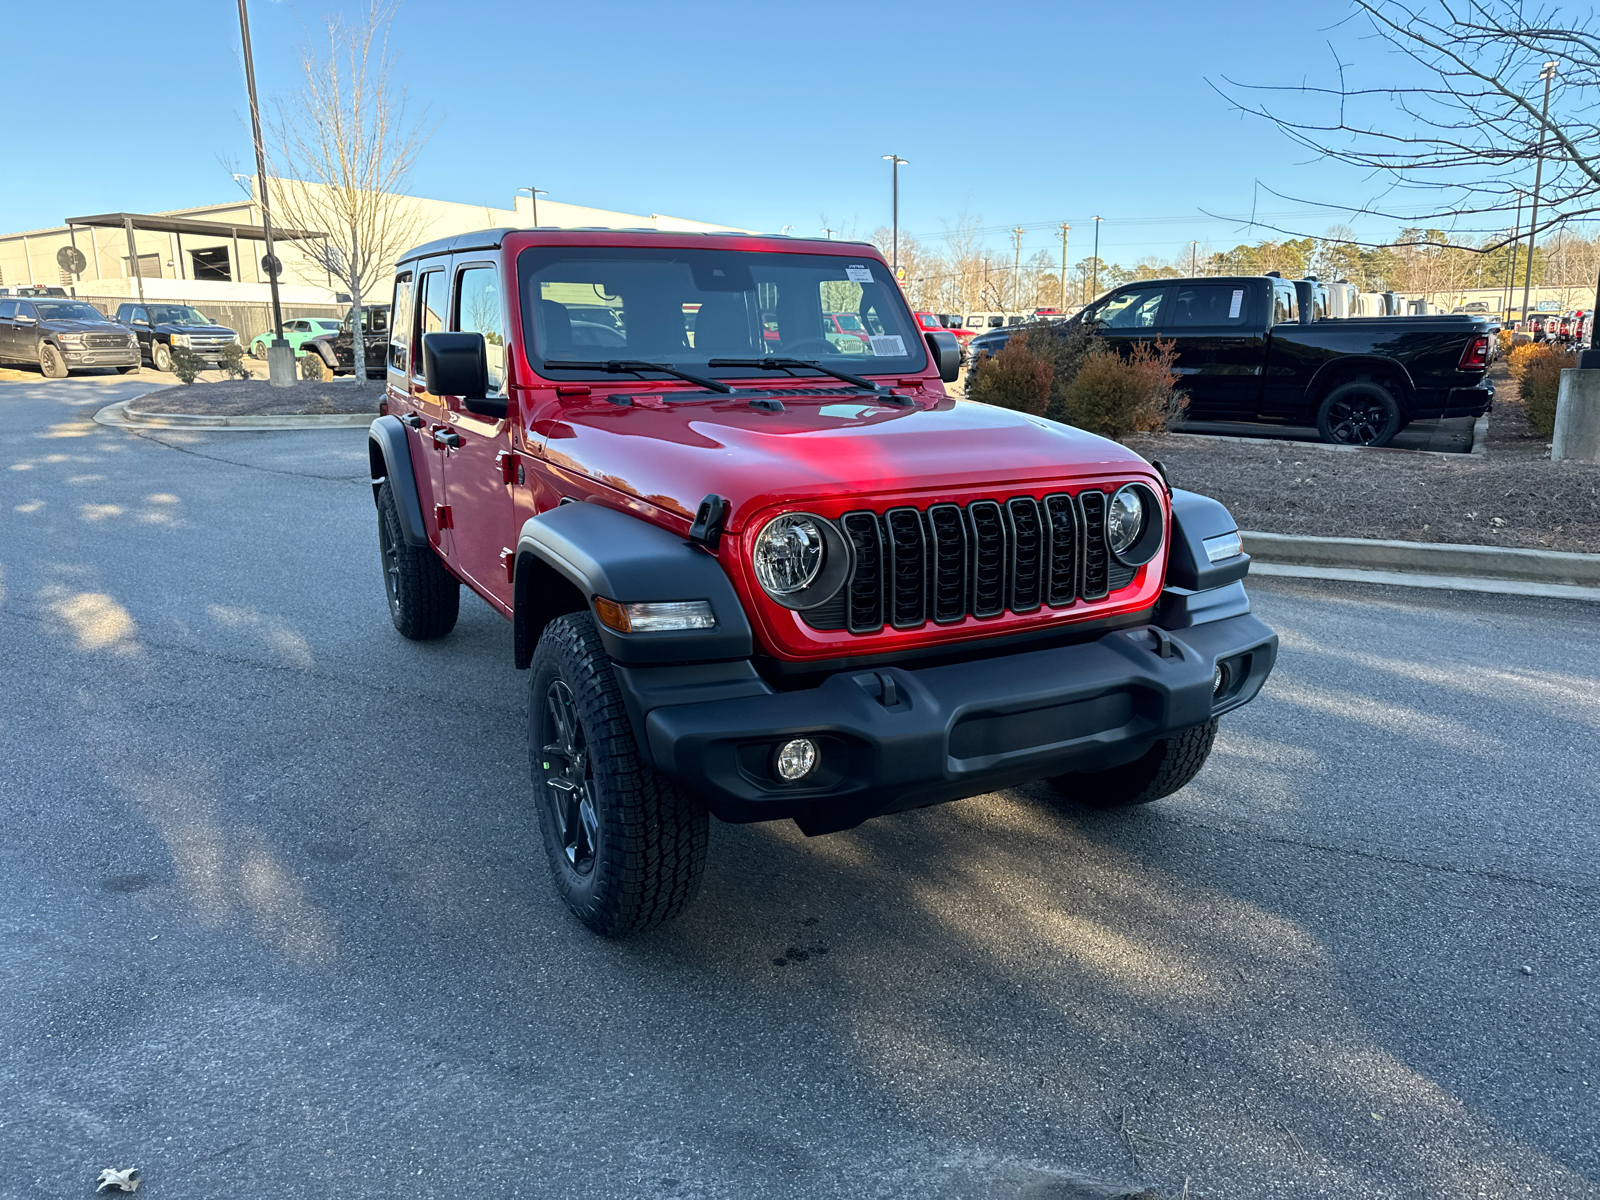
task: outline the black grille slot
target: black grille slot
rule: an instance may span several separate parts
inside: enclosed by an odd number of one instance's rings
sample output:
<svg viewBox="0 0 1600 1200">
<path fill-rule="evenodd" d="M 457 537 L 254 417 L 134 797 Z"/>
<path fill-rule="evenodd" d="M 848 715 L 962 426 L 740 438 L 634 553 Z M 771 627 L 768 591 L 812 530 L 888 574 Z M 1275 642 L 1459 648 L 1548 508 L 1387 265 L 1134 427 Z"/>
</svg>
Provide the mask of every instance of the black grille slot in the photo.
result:
<svg viewBox="0 0 1600 1200">
<path fill-rule="evenodd" d="M 841 524 L 854 549 L 856 561 L 854 573 L 847 587 L 847 628 L 853 633 L 876 632 L 884 625 L 884 590 L 882 542 L 877 514 L 869 512 L 851 512 L 842 517 Z"/>
<path fill-rule="evenodd" d="M 1107 499 L 1105 493 L 1097 490 L 1085 490 L 1078 497 L 1084 530 L 1082 579 L 1080 593 L 1085 599 L 1098 599 L 1107 595 L 1109 590 L 1109 570 L 1111 563 L 1106 543 L 1106 515 Z"/>
<path fill-rule="evenodd" d="M 926 621 L 926 592 L 928 575 L 925 556 L 923 523 L 920 512 L 913 508 L 899 508 L 888 511 L 884 518 L 890 587 L 887 618 L 896 628 L 916 628 Z"/>
<path fill-rule="evenodd" d="M 1070 495 L 1056 494 L 1045 498 L 1044 507 L 1048 529 L 1049 550 L 1045 602 L 1054 607 L 1065 607 L 1075 602 L 1077 590 L 1078 544 L 1078 524 L 1075 505 Z"/>
<path fill-rule="evenodd" d="M 967 508 L 971 537 L 971 560 L 972 592 L 970 607 L 971 614 L 979 617 L 996 616 L 1004 611 L 1007 597 L 1006 578 L 1007 561 L 1005 524 L 1000 505 L 991 499 L 971 503 Z"/>
<path fill-rule="evenodd" d="M 1008 606 L 1015 614 L 1036 611 L 1042 602 L 1047 547 L 1044 535 L 1044 526 L 1038 502 L 1030 497 L 1016 497 L 1007 501 L 1006 508 L 1011 549 L 1011 594 Z"/>
<path fill-rule="evenodd" d="M 1118 563 L 1113 561 L 1108 570 L 1108 591 L 1116 591 L 1131 584 L 1137 572 L 1137 568 Z"/>
<path fill-rule="evenodd" d="M 966 615 L 967 547 L 966 525 L 960 508 L 953 504 L 937 504 L 928 509 L 930 577 L 932 619 L 942 623 L 960 622 Z"/>
</svg>

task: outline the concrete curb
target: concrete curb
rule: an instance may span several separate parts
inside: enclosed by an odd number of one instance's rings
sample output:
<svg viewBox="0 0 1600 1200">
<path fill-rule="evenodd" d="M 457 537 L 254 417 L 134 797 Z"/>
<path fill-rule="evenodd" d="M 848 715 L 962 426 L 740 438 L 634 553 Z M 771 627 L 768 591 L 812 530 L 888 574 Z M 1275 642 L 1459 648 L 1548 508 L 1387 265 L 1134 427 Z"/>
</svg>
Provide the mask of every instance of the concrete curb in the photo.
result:
<svg viewBox="0 0 1600 1200">
<path fill-rule="evenodd" d="M 1477 453 L 1478 429 L 1475 423 L 1473 448 L 1470 452 L 1425 450 L 1391 446 L 1377 447 L 1271 438 L 1185 432 L 1180 429 L 1169 430 L 1168 436 L 1219 442 L 1235 443 L 1258 446 L 1291 447 L 1296 449 L 1344 452 L 1415 455 L 1427 455 L 1461 461 L 1470 461 L 1472 453 Z"/>
<path fill-rule="evenodd" d="M 1242 530 L 1242 536 L 1255 573 L 1529 595 L 1600 601 L 1600 555 L 1486 546 L 1286 535 Z"/>
<path fill-rule="evenodd" d="M 220 416 L 193 414 L 166 414 L 129 412 L 126 406 L 133 401 L 120 401 L 99 410 L 94 415 L 95 421 L 103 425 L 120 428 L 209 429 L 224 429 L 232 431 L 270 431 L 367 426 L 377 417 L 377 413 L 236 416 Z"/>
<path fill-rule="evenodd" d="M 1478 456 L 1486 456 L 1488 452 L 1487 441 L 1489 424 L 1488 413 L 1486 412 L 1475 421 L 1473 431 L 1473 441 L 1470 454 Z"/>
</svg>

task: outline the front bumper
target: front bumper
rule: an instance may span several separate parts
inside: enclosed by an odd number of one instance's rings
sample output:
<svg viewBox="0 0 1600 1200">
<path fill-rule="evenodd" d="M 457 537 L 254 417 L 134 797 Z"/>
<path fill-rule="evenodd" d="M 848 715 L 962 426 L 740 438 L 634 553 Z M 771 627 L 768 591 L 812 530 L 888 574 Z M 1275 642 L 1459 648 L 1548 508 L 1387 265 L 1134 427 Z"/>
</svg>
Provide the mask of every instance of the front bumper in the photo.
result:
<svg viewBox="0 0 1600 1200">
<path fill-rule="evenodd" d="M 769 687 L 726 698 L 654 707 L 641 715 L 648 748 L 656 767 L 702 797 L 720 818 L 738 823 L 793 817 L 808 834 L 848 828 L 875 815 L 950 800 L 1064 773 L 1107 769 L 1137 759 L 1157 739 L 1197 725 L 1255 698 L 1275 662 L 1278 637 L 1257 618 L 1245 613 L 1172 632 L 1149 626 L 1107 633 L 1096 641 L 920 669 L 889 667 L 839 672 L 813 688 L 778 693 Z M 785 785 L 771 768 L 778 747 L 792 737 L 810 737 L 820 749 L 820 762 L 808 779 Z M 632 710 L 639 713 L 638 671 L 619 671 Z M 1221 663 L 1232 672 L 1220 694 L 1213 694 L 1213 671 Z"/>
<path fill-rule="evenodd" d="M 130 347 L 89 347 L 83 348 L 61 347 L 62 355 L 68 368 L 84 368 L 98 366 L 139 366 L 141 361 L 140 349 L 136 344 Z"/>
</svg>

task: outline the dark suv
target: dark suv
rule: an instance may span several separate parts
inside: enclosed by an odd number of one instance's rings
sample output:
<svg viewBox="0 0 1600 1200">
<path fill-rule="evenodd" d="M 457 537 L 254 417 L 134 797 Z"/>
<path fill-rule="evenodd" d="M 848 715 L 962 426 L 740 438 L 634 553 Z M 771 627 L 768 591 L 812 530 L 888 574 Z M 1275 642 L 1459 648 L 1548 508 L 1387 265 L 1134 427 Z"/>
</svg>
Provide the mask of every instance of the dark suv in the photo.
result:
<svg viewBox="0 0 1600 1200">
<path fill-rule="evenodd" d="M 87 302 L 49 297 L 0 300 L 0 360 L 36 363 L 47 378 L 65 378 L 73 368 L 114 367 L 123 373 L 137 371 L 140 361 L 137 339 L 127 328 L 110 320 Z"/>
<path fill-rule="evenodd" d="M 367 378 L 383 378 L 385 371 L 384 361 L 389 341 L 390 305 L 363 305 L 362 323 Z M 323 335 L 305 341 L 304 349 L 318 353 L 333 375 L 354 373 L 353 330 L 353 311 L 346 314 L 337 333 Z"/>
<path fill-rule="evenodd" d="M 185 346 L 213 366 L 218 362 L 225 346 L 239 342 L 235 330 L 218 325 L 192 306 L 172 303 L 127 303 L 119 307 L 116 319 L 132 328 L 137 336 L 142 355 L 159 371 L 171 371 L 171 347 Z"/>
</svg>

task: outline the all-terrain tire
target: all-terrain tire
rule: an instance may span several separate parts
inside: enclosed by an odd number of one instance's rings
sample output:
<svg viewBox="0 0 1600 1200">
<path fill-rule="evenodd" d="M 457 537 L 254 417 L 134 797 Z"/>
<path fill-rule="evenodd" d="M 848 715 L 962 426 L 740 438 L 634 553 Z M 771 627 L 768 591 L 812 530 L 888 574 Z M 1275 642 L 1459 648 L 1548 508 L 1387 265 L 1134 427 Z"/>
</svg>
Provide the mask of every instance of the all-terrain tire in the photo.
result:
<svg viewBox="0 0 1600 1200">
<path fill-rule="evenodd" d="M 1402 428 L 1403 415 L 1392 393 L 1383 385 L 1370 379 L 1361 379 L 1340 385 L 1328 393 L 1318 408 L 1317 427 L 1322 441 L 1338 444 L 1380 447 L 1387 445 Z"/>
<path fill-rule="evenodd" d="M 591 616 L 585 612 L 559 616 L 544 629 L 531 664 L 529 731 L 532 781 L 546 850 L 557 891 L 572 913 L 597 934 L 618 936 L 665 922 L 680 914 L 697 893 L 706 860 L 709 819 L 705 806 L 643 763 L 616 678 Z M 559 714 L 565 712 L 569 723 L 563 728 Z"/>
<path fill-rule="evenodd" d="M 57 379 L 66 378 L 69 372 L 66 363 L 59 350 L 50 343 L 46 342 L 41 344 L 39 355 L 40 370 L 43 376 L 47 378 Z"/>
<path fill-rule="evenodd" d="M 1217 729 L 1217 719 L 1212 720 L 1156 742 L 1142 757 L 1130 763 L 1103 771 L 1065 774 L 1047 780 L 1068 802 L 1087 807 L 1109 809 L 1148 803 L 1171 795 L 1189 783 L 1203 767 L 1211 751 Z"/>
<path fill-rule="evenodd" d="M 378 501 L 379 544 L 389 608 L 394 626 L 403 636 L 413 640 L 431 640 L 446 636 L 453 628 L 459 615 L 460 585 L 430 546 L 414 547 L 405 541 L 391 482 L 386 480 L 379 488 Z"/>
<path fill-rule="evenodd" d="M 150 353 L 152 366 L 159 371 L 170 372 L 172 364 L 171 351 L 168 344 L 153 340 Z"/>
</svg>

